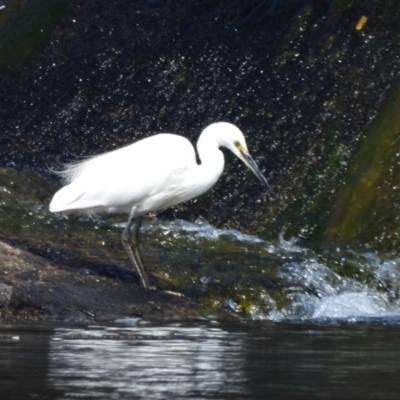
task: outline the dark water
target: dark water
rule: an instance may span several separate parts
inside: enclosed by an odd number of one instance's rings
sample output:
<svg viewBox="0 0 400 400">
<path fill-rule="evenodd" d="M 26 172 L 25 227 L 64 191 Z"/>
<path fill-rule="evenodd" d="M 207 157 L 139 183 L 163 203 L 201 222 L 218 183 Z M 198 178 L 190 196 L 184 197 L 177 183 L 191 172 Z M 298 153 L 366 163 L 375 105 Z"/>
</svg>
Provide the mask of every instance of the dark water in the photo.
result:
<svg viewBox="0 0 400 400">
<path fill-rule="evenodd" d="M 398 399 L 400 394 L 399 374 L 400 370 L 400 326 L 395 323 L 350 325 L 345 323 L 332 325 L 272 323 L 240 323 L 194 322 L 189 325 L 177 323 L 156 326 L 133 320 L 130 324 L 116 324 L 112 326 L 72 327 L 69 328 L 8 326 L 1 327 L 0 395 L 2 399 L 230 399 Z"/>
</svg>

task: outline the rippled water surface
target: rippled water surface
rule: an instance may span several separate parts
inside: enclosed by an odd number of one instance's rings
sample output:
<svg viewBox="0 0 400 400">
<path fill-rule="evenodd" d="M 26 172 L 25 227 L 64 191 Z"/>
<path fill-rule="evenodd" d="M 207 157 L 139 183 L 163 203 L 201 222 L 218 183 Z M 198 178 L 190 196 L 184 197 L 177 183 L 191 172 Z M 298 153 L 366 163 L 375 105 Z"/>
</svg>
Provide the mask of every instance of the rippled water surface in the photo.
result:
<svg viewBox="0 0 400 400">
<path fill-rule="evenodd" d="M 149 324 L 139 320 L 118 321 L 112 326 L 66 327 L 61 328 L 47 327 L 3 326 L 1 330 L 0 392 L 2 399 L 231 399 L 304 399 L 314 398 L 335 399 L 398 399 L 400 395 L 400 326 L 396 319 L 389 321 L 371 321 L 355 325 L 345 321 L 329 325 L 244 322 L 240 323 L 194 322 L 187 324 L 176 323 L 159 326 Z"/>
</svg>

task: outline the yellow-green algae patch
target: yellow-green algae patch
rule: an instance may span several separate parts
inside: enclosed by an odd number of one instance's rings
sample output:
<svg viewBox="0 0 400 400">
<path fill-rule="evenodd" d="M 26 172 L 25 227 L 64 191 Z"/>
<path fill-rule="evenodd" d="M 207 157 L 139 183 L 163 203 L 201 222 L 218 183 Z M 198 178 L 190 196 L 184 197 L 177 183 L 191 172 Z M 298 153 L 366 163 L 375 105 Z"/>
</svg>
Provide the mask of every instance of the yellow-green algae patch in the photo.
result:
<svg viewBox="0 0 400 400">
<path fill-rule="evenodd" d="M 344 183 L 333 206 L 331 217 L 323 235 L 324 239 L 331 241 L 350 242 L 354 241 L 371 243 L 384 250 L 389 250 L 397 248 L 400 234 L 400 222 L 399 218 L 400 204 L 400 80 L 398 80 L 377 115 L 366 130 L 364 139 L 354 154 Z"/>
</svg>

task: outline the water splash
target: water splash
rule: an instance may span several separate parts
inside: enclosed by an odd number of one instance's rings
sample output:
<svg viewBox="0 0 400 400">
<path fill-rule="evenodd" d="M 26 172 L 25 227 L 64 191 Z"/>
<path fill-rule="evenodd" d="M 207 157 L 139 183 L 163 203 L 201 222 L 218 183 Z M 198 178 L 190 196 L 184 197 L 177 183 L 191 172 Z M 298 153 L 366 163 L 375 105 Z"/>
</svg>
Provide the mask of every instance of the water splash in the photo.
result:
<svg viewBox="0 0 400 400">
<path fill-rule="evenodd" d="M 237 273 L 231 264 L 229 274 L 223 277 L 213 277 L 204 273 L 199 279 L 202 288 L 203 296 L 212 295 L 215 304 L 219 302 L 221 308 L 233 313 L 244 313 L 255 319 L 279 321 L 308 321 L 329 322 L 341 320 L 349 322 L 375 320 L 396 321 L 400 319 L 400 258 L 388 258 L 373 252 L 358 252 L 350 249 L 328 248 L 311 249 L 299 243 L 296 238 L 285 239 L 282 234 L 276 241 L 269 242 L 253 235 L 230 229 L 218 229 L 201 218 L 194 223 L 182 220 L 166 221 L 155 219 L 144 225 L 144 230 L 150 235 L 161 235 L 172 247 L 179 241 L 183 241 L 188 247 L 206 243 L 218 252 L 235 249 L 245 255 L 242 259 L 236 258 L 238 268 L 242 267 L 250 278 L 243 278 L 243 273 Z M 226 276 L 234 281 L 230 292 L 223 288 L 220 293 L 216 293 L 215 285 L 227 280 Z M 277 290 L 272 288 L 273 284 L 263 285 L 262 280 L 270 281 L 279 286 Z M 257 254 L 257 265 L 248 261 Z M 240 278 L 232 278 L 236 273 Z M 266 268 L 267 263 L 273 266 Z"/>
<path fill-rule="evenodd" d="M 371 319 L 381 319 L 397 321 L 400 317 L 399 299 L 400 279 L 400 263 L 398 258 L 383 260 L 376 254 L 349 251 L 340 256 L 341 263 L 338 263 L 336 250 L 323 255 L 314 253 L 309 250 L 305 259 L 282 264 L 276 275 L 286 283 L 286 289 L 289 302 L 287 306 L 281 310 L 283 319 L 329 321 L 333 320 L 360 321 Z M 352 268 L 352 273 L 344 273 L 350 264 Z M 267 319 L 277 319 L 276 316 L 270 315 Z"/>
</svg>

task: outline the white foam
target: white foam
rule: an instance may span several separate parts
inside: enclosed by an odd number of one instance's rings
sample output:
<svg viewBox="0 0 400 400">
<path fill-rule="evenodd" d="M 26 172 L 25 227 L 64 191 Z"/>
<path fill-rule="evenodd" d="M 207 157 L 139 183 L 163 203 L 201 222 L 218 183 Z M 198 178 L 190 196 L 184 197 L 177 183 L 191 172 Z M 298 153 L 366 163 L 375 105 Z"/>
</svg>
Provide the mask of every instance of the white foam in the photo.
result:
<svg viewBox="0 0 400 400">
<path fill-rule="evenodd" d="M 315 309 L 311 318 L 317 319 L 321 318 L 344 319 L 357 319 L 369 317 L 380 317 L 384 316 L 389 312 L 388 307 L 388 302 L 387 297 L 383 294 L 364 292 L 358 293 L 346 293 L 325 297 L 317 301 L 315 305 Z"/>
<path fill-rule="evenodd" d="M 193 223 L 185 220 L 177 219 L 169 221 L 161 220 L 156 218 L 142 225 L 142 230 L 152 233 L 158 232 L 164 235 L 170 235 L 176 239 L 185 239 L 189 241 L 195 241 L 201 239 L 216 241 L 224 237 L 229 239 L 246 243 L 268 243 L 254 235 L 245 234 L 236 229 L 218 229 L 207 222 L 204 218 L 200 217 Z M 120 227 L 125 226 L 125 223 L 114 224 L 114 226 Z"/>
</svg>

